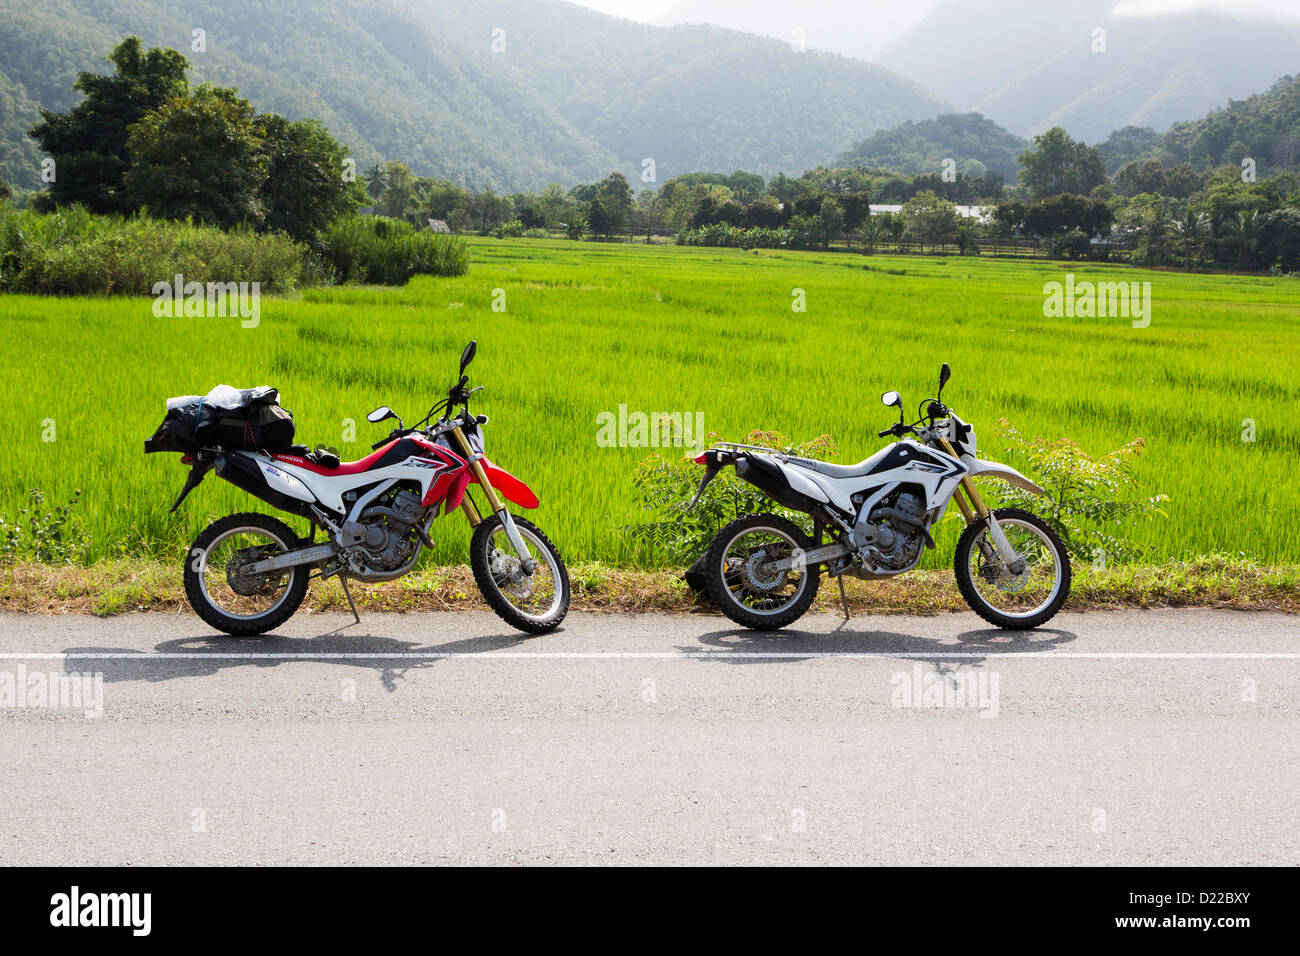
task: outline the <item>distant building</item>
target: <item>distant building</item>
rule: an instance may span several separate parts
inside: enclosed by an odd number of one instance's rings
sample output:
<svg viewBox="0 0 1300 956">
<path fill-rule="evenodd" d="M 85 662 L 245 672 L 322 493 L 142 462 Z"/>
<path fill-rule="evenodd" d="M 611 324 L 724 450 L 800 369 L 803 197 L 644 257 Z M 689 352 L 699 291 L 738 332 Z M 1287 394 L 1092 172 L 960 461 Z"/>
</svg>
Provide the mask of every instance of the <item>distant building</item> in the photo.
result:
<svg viewBox="0 0 1300 956">
<path fill-rule="evenodd" d="M 439 219 L 429 219 L 427 220 L 431 230 L 436 233 L 450 233 L 450 230 L 446 221 Z"/>
<path fill-rule="evenodd" d="M 990 207 L 983 206 L 955 205 L 955 211 L 958 216 L 964 218 L 972 218 L 982 222 L 988 221 L 990 214 Z M 870 215 L 878 215 L 882 213 L 897 213 L 902 211 L 903 206 L 899 204 L 870 204 Z"/>
</svg>

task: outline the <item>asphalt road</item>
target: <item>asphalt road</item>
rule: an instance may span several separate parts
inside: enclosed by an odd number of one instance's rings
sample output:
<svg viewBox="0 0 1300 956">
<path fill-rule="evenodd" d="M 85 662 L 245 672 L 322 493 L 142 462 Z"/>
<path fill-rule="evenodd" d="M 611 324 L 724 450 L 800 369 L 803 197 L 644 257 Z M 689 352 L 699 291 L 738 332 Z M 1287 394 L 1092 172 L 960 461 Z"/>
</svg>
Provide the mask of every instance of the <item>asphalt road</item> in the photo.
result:
<svg viewBox="0 0 1300 956">
<path fill-rule="evenodd" d="M 970 613 L 929 617 L 810 617 L 777 636 L 738 631 L 720 616 L 571 615 L 562 631 L 538 639 L 515 635 L 490 614 L 371 614 L 358 626 L 342 615 L 300 615 L 270 639 L 220 638 L 191 615 L 142 614 L 111 618 L 0 615 L 0 858 L 9 864 L 468 863 L 1297 864 L 1300 770 L 1300 617 L 1206 610 L 1061 614 L 1050 629 L 1017 636 L 990 629 Z M 92 674 L 78 706 L 35 706 L 63 671 Z"/>
</svg>

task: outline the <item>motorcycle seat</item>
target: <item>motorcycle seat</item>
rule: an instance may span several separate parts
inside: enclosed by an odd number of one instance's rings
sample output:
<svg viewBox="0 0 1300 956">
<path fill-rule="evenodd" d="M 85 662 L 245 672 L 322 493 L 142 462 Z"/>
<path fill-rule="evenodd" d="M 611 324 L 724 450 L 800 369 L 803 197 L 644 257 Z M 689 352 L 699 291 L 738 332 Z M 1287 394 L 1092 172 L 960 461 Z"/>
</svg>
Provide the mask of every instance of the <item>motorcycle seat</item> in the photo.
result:
<svg viewBox="0 0 1300 956">
<path fill-rule="evenodd" d="M 343 476 L 363 473 L 378 465 L 393 447 L 394 442 L 390 442 L 362 459 L 350 462 L 340 462 L 335 455 L 327 455 L 322 462 L 320 453 L 310 452 L 304 454 L 298 452 L 296 448 L 289 453 L 272 455 L 275 460 L 296 466 L 318 474 L 330 476 Z"/>
<path fill-rule="evenodd" d="M 860 477 L 869 473 L 873 461 L 869 458 L 853 465 L 843 466 L 816 460 L 797 458 L 789 458 L 789 462 L 835 479 L 843 479 Z"/>
</svg>

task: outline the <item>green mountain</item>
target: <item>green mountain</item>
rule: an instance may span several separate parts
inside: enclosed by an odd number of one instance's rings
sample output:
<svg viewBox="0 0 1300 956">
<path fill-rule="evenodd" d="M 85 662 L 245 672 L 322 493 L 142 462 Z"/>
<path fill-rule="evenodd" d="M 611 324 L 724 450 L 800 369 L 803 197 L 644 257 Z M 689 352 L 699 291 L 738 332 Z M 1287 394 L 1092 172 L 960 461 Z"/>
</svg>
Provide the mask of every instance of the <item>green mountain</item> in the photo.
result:
<svg viewBox="0 0 1300 956">
<path fill-rule="evenodd" d="M 879 131 L 857 143 L 836 160 L 836 165 L 872 167 L 907 173 L 938 173 L 945 159 L 953 159 L 960 171 L 972 160 L 982 163 L 987 169 L 1000 173 L 1007 182 L 1015 183 L 1019 157 L 1030 144 L 978 113 L 944 114 L 934 119 L 904 123 L 891 129 Z"/>
<path fill-rule="evenodd" d="M 1162 137 L 1155 153 L 1167 165 L 1186 162 L 1199 169 L 1226 164 L 1236 165 L 1248 156 L 1256 161 L 1258 174 L 1262 176 L 1279 169 L 1300 169 L 1300 76 L 1288 75 L 1279 80 L 1267 92 L 1236 101 L 1200 120 L 1175 123 Z"/>
<path fill-rule="evenodd" d="M 552 0 L 300 0 L 0 0 L 0 175 L 21 186 L 38 186 L 39 154 L 25 132 L 39 120 L 39 106 L 62 112 L 77 101 L 71 85 L 78 71 L 106 72 L 105 56 L 120 38 L 135 33 L 149 46 L 169 46 L 187 54 L 194 66 L 190 80 L 238 87 L 260 110 L 321 119 L 364 167 L 382 159 L 403 159 L 419 174 L 440 176 L 476 188 L 514 189 L 593 180 L 618 167 L 638 183 L 644 158 L 656 159 L 658 182 L 680 172 L 704 168 L 746 168 L 764 173 L 813 166 L 876 129 L 936 113 L 942 105 L 919 87 L 878 67 L 830 54 L 796 53 L 786 43 L 706 26 L 649 27 Z M 204 30 L 205 52 L 191 50 L 195 29 Z M 503 30 L 504 51 L 493 52 L 493 30 Z"/>
<path fill-rule="evenodd" d="M 1069 4 L 1036 0 L 943 0 L 909 33 L 892 43 L 876 61 L 922 83 L 963 110 L 976 110 L 1019 135 L 1032 135 L 1059 124 L 1075 138 L 1094 143 L 1126 125 L 1164 129 L 1179 119 L 1201 115 L 1235 97 L 1243 97 L 1300 68 L 1300 28 L 1282 23 L 1243 19 L 1202 11 L 1152 16 L 1115 16 L 1115 0 L 1073 0 Z"/>
</svg>

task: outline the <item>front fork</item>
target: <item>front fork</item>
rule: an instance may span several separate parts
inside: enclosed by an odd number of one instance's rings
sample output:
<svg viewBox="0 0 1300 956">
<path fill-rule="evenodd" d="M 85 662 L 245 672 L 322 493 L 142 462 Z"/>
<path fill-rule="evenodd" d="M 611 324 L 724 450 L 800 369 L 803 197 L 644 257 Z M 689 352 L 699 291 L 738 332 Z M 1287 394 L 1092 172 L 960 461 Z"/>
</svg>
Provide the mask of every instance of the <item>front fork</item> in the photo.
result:
<svg viewBox="0 0 1300 956">
<path fill-rule="evenodd" d="M 476 453 L 458 424 L 452 432 L 466 457 L 475 476 L 482 488 L 492 513 L 500 516 L 508 539 L 518 555 L 523 570 L 530 575 L 537 568 L 537 562 L 532 557 L 510 513 L 493 488 L 481 463 L 482 454 Z M 461 506 L 472 527 L 476 527 L 482 520 L 467 493 L 462 500 Z"/>
<path fill-rule="evenodd" d="M 968 474 L 960 480 L 958 488 L 954 490 L 953 496 L 962 512 L 968 525 L 977 519 L 982 521 L 987 525 L 992 539 L 1005 567 L 1013 574 L 1019 573 L 1018 567 L 1022 559 L 1010 544 L 992 511 L 983 501 Z M 954 458 L 960 460 L 960 456 L 947 440 L 941 437 L 940 441 L 946 452 Z"/>
</svg>

